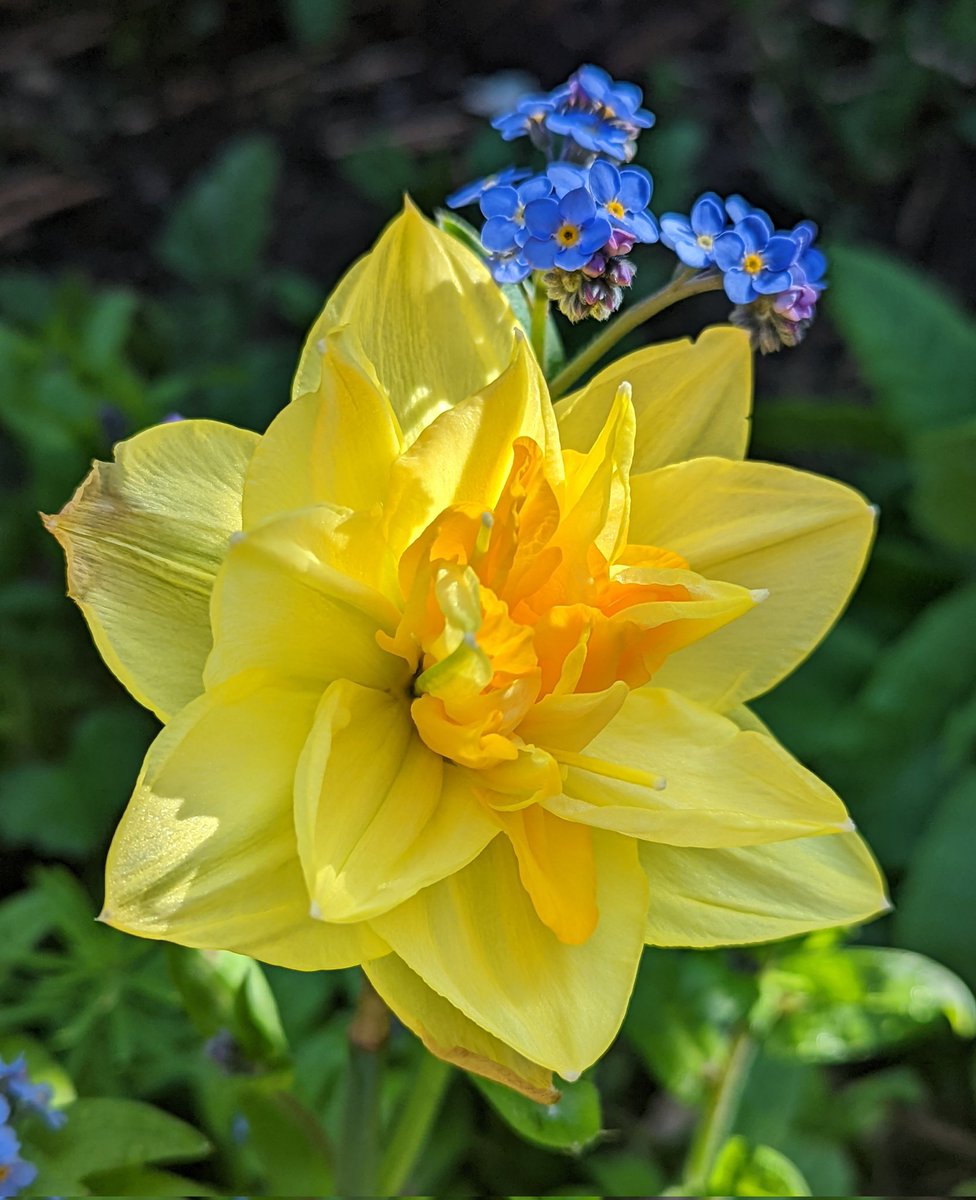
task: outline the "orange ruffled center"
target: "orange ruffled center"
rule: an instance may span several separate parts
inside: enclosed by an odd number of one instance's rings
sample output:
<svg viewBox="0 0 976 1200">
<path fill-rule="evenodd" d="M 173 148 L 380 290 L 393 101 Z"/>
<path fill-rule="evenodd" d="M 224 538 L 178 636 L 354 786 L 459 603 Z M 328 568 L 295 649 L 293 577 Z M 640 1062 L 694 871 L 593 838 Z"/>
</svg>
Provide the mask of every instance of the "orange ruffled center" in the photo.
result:
<svg viewBox="0 0 976 1200">
<path fill-rule="evenodd" d="M 541 919 L 565 942 L 585 941 L 597 923 L 591 833 L 587 828 L 553 817 L 540 806 L 562 790 L 563 772 L 570 764 L 600 773 L 606 766 L 580 752 L 619 711 L 629 690 L 646 684 L 670 653 L 730 618 L 714 615 L 684 557 L 654 546 L 624 545 L 611 562 L 597 544 L 606 520 L 584 520 L 567 499 L 573 480 L 553 485 L 546 474 L 544 453 L 530 438 L 515 441 L 513 463 L 497 503 L 489 512 L 462 503 L 443 510 L 401 557 L 399 579 L 405 606 L 395 635 L 377 634 L 380 645 L 407 660 L 413 671 L 411 712 L 419 736 L 432 751 L 475 774 L 474 786 L 510 838 L 518 856 L 521 876 Z M 664 781 L 643 775 L 639 782 L 658 788 Z M 567 454 L 567 471 L 584 467 Z"/>
</svg>

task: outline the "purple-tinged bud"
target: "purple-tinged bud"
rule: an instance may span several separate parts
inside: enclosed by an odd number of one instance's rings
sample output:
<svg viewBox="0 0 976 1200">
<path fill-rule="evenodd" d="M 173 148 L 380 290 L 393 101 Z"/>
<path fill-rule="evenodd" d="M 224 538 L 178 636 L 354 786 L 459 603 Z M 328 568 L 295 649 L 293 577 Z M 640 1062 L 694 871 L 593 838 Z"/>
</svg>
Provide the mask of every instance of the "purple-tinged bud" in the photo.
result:
<svg viewBox="0 0 976 1200">
<path fill-rule="evenodd" d="M 812 322 L 815 305 L 809 304 L 810 316 L 790 316 L 780 310 L 777 302 L 788 293 L 783 293 L 776 297 L 762 296 L 750 303 L 736 306 L 729 317 L 731 323 L 749 332 L 752 347 L 764 355 L 778 351 L 784 347 L 793 348 L 803 340 Z M 808 311 L 797 304 L 794 311 Z"/>
<path fill-rule="evenodd" d="M 605 273 L 607 266 L 607 257 L 601 252 L 597 252 L 582 269 L 583 274 L 591 278 L 597 278 Z"/>
<path fill-rule="evenodd" d="M 631 260 L 624 258 L 617 258 L 612 260 L 606 274 L 607 279 L 613 284 L 623 288 L 631 286 L 636 272 L 636 267 Z"/>
<path fill-rule="evenodd" d="M 774 308 L 780 315 L 794 322 L 812 320 L 815 314 L 816 305 L 819 298 L 819 291 L 815 288 L 804 284 L 797 287 L 791 288 L 775 297 L 774 302 Z"/>
<path fill-rule="evenodd" d="M 626 255 L 632 250 L 636 239 L 633 235 L 621 229 L 613 229 L 610 237 L 604 248 L 608 254 L 615 255 Z"/>
</svg>

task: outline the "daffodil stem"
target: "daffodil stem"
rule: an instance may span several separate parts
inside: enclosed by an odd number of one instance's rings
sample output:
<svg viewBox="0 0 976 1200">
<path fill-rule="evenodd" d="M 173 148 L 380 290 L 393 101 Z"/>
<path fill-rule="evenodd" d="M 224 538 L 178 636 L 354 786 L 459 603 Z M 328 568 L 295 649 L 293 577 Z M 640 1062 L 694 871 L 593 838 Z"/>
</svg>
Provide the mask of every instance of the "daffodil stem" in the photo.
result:
<svg viewBox="0 0 976 1200">
<path fill-rule="evenodd" d="M 692 1140 L 679 1193 L 690 1196 L 708 1196 L 708 1184 L 719 1152 L 732 1131 L 748 1076 L 759 1046 L 748 1029 L 744 1026 L 734 1038 L 723 1070 L 713 1086 L 700 1121 Z"/>
<path fill-rule="evenodd" d="M 337 1149 L 336 1192 L 344 1196 L 373 1196 L 379 1193 L 377 1183 L 380 1166 L 380 1096 L 383 1059 L 390 1028 L 390 1012 L 364 975 L 357 1008 L 347 1032 L 348 1048 L 346 1091 L 341 1140 Z"/>
<path fill-rule="evenodd" d="M 539 365 L 544 366 L 545 340 L 549 302 L 546 288 L 543 282 L 543 272 L 535 272 L 533 279 L 534 287 L 531 310 L 531 324 L 530 335 L 532 348 Z"/>
<path fill-rule="evenodd" d="M 424 1052 L 419 1068 L 392 1128 L 383 1158 L 379 1179 L 379 1195 L 390 1196 L 399 1194 L 408 1181 L 410 1174 L 424 1147 L 441 1106 L 451 1075 L 451 1068 L 449 1064 L 431 1054 Z"/>
<path fill-rule="evenodd" d="M 597 336 L 563 367 L 549 383 L 550 393 L 554 400 L 565 394 L 579 378 L 606 355 L 622 338 L 652 317 L 681 300 L 706 292 L 722 289 L 722 276 L 717 272 L 683 272 L 678 274 L 662 288 L 614 317 Z"/>
</svg>

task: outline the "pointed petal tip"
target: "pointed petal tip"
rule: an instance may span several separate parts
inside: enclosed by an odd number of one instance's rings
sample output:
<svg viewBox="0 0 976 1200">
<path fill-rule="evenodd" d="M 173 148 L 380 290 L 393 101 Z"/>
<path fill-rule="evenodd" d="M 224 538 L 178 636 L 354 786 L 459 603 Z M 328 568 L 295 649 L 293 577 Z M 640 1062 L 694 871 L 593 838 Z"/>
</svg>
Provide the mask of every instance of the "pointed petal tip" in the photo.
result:
<svg viewBox="0 0 976 1200">
<path fill-rule="evenodd" d="M 615 402 L 632 401 L 633 397 L 633 388 L 631 382 L 624 380 L 618 384 L 615 395 Z"/>
<path fill-rule="evenodd" d="M 569 1083 L 576 1083 L 580 1078 L 581 1072 L 577 1071 L 565 1071 L 560 1073 L 560 1078 Z"/>
<path fill-rule="evenodd" d="M 750 594 L 755 603 L 759 604 L 768 599 L 770 592 L 768 588 L 762 588 L 758 589 L 751 589 Z"/>
<path fill-rule="evenodd" d="M 309 907 L 309 915 L 312 919 L 321 921 L 324 920 L 323 912 L 318 902 L 313 900 Z"/>
</svg>

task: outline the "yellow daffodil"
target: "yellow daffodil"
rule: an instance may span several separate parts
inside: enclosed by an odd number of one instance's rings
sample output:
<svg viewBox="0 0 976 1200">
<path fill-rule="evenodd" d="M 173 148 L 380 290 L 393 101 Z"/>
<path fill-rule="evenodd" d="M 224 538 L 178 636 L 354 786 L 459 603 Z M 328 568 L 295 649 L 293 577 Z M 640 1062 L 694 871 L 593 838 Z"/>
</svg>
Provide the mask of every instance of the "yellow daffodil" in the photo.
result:
<svg viewBox="0 0 976 1200">
<path fill-rule="evenodd" d="M 197 947 L 228 948 L 302 971 L 362 964 L 379 993 L 436 1054 L 546 1100 L 554 1072 L 571 1079 L 603 1053 L 620 1026 L 643 944 L 707 947 L 772 939 L 868 918 L 886 906 L 880 874 L 834 793 L 789 755 L 743 705 L 790 673 L 825 634 L 856 584 L 872 534 L 872 510 L 848 487 L 794 469 L 745 461 L 751 367 L 745 334 L 728 327 L 630 354 L 555 406 L 504 298 L 477 259 L 408 206 L 337 288 L 306 342 L 291 400 L 262 437 L 205 419 L 166 424 L 123 442 L 49 525 L 67 552 L 69 585 L 111 670 L 163 723 L 110 849 L 104 920 L 122 930 Z"/>
</svg>

